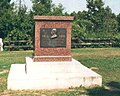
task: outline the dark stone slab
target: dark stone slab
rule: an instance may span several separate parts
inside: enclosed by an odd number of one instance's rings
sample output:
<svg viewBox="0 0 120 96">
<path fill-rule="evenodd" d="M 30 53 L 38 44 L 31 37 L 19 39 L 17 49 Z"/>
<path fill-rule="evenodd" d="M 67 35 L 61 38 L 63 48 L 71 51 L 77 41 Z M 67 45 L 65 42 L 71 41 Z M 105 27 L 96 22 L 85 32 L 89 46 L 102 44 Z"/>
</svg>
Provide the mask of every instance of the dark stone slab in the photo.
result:
<svg viewBox="0 0 120 96">
<path fill-rule="evenodd" d="M 40 47 L 43 48 L 65 48 L 66 46 L 66 29 L 64 28 L 40 28 Z"/>
</svg>

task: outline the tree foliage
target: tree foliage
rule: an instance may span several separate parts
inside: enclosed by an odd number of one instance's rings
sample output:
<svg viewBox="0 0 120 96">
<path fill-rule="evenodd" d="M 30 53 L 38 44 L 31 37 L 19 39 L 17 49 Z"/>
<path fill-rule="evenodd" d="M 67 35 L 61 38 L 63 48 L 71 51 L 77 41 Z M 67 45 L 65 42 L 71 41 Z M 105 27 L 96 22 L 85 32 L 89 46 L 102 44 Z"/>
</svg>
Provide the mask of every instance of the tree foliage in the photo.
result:
<svg viewBox="0 0 120 96">
<path fill-rule="evenodd" d="M 32 0 L 33 4 L 32 10 L 33 9 L 32 11 L 34 15 L 63 15 L 63 11 L 64 9 L 62 5 L 63 4 L 59 4 L 57 7 L 56 5 L 52 3 L 52 0 Z"/>
<path fill-rule="evenodd" d="M 9 31 L 10 29 L 11 31 L 11 28 L 12 20 L 11 20 L 13 12 L 12 13 L 13 7 L 14 4 L 12 3 L 11 5 L 10 2 L 12 0 L 0 0 L 0 36 L 1 38 L 5 38 L 7 35 Z"/>
<path fill-rule="evenodd" d="M 117 16 L 118 26 L 118 30 L 120 33 L 120 12 Z"/>
<path fill-rule="evenodd" d="M 13 41 L 20 40 L 29 40 L 27 39 L 32 40 L 33 34 L 33 24 L 32 26 L 33 22 L 32 19 L 30 15 L 30 14 L 27 13 L 27 8 L 24 4 L 23 6 L 19 6 L 18 10 L 14 9 L 14 14 L 12 16 L 12 26 L 10 27 L 12 27 L 8 34 L 7 33 L 6 40 L 13 40 L 11 41 L 15 40 Z"/>
<path fill-rule="evenodd" d="M 2 38 L 8 40 L 15 40 L 13 41 L 22 40 L 34 40 L 34 21 L 33 16 L 38 15 L 48 16 L 52 15 L 57 16 L 64 16 L 62 15 L 70 16 L 68 15 L 74 16 L 74 21 L 72 31 L 72 38 L 78 38 L 76 39 L 83 38 L 106 38 L 120 38 L 120 14 L 116 16 L 112 11 L 110 7 L 109 6 L 105 7 L 104 4 L 105 3 L 101 0 L 85 0 L 87 1 L 87 5 L 86 6 L 88 10 L 87 11 L 83 11 L 73 12 L 69 14 L 66 12 L 64 12 L 64 9 L 61 3 L 57 5 L 53 4 L 52 0 L 31 0 L 33 4 L 32 8 L 29 12 L 24 4 L 20 6 L 16 6 L 15 3 L 11 3 L 11 0 L 0 0 L 0 38 Z"/>
<path fill-rule="evenodd" d="M 119 19 L 118 20 L 116 16 L 113 12 L 112 14 L 112 10 L 108 7 L 110 6 L 104 7 L 104 4 L 102 0 L 85 0 L 87 1 L 87 5 L 88 11 L 86 11 L 80 12 L 80 11 L 77 13 L 73 12 L 71 15 L 75 16 L 75 22 L 77 22 L 76 26 L 82 27 L 85 30 L 80 29 L 82 30 L 82 35 L 80 35 L 84 38 L 85 36 L 86 38 L 90 37 L 95 38 L 93 37 L 98 38 L 112 38 L 116 37 L 117 34 L 119 30 L 118 29 L 118 25 L 119 27 L 118 23 Z M 78 33 L 78 35 L 80 31 L 76 29 Z M 73 30 L 74 33 L 73 34 L 75 33 L 76 34 Z M 74 26 L 73 27 L 74 29 Z"/>
</svg>

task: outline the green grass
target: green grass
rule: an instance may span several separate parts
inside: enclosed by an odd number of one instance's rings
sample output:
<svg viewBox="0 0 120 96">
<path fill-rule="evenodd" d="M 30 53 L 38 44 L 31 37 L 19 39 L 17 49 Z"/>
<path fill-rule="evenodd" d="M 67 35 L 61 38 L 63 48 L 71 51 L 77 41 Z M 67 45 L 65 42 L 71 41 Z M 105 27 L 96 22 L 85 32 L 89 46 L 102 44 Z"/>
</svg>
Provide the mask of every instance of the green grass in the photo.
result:
<svg viewBox="0 0 120 96">
<path fill-rule="evenodd" d="M 32 53 L 34 52 L 30 51 L 6 51 L 4 52 L 0 52 L 0 71 L 5 70 L 5 69 L 8 70 L 10 69 L 11 64 L 16 64 L 16 63 L 20 64 L 25 63 L 25 57 L 28 56 L 32 56 Z"/>
<path fill-rule="evenodd" d="M 90 68 L 94 68 L 92 69 L 101 75 L 102 75 L 103 79 L 103 85 L 102 87 L 92 88 L 87 88 L 89 89 L 83 88 L 73 88 L 62 90 L 41 90 L 35 91 L 31 90 L 25 91 L 15 91 L 7 90 L 7 80 L 8 72 L 10 68 L 11 64 L 24 64 L 25 62 L 25 57 L 28 56 L 32 57 L 33 52 L 31 51 L 10 51 L 0 52 L 0 96 L 43 96 L 41 95 L 46 96 L 86 96 L 84 95 L 91 96 L 120 96 L 120 58 L 120 49 L 118 48 L 84 48 L 86 49 L 80 48 L 82 49 L 72 49 L 72 57 L 76 59 L 82 63 L 84 65 Z"/>
<path fill-rule="evenodd" d="M 73 57 L 79 61 L 84 65 L 90 68 L 93 67 L 95 67 L 99 70 L 94 70 L 98 73 L 102 75 L 103 79 L 103 84 L 105 85 L 109 82 L 113 81 L 120 82 L 120 74 L 119 76 L 120 70 L 120 49 L 114 48 L 115 49 L 111 48 L 108 49 L 104 48 L 99 49 L 94 49 L 88 48 L 90 49 L 74 49 L 72 50 L 73 56 Z"/>
</svg>

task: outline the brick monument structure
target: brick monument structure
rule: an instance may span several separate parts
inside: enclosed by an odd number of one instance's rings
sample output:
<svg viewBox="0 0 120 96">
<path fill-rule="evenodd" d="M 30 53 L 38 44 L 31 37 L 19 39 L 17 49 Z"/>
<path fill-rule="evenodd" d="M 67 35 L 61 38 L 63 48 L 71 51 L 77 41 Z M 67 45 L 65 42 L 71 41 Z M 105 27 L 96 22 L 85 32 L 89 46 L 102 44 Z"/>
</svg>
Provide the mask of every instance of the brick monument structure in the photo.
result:
<svg viewBox="0 0 120 96">
<path fill-rule="evenodd" d="M 70 16 L 36 16 L 34 17 L 35 23 L 35 45 L 34 60 L 35 62 L 50 61 L 70 61 L 72 60 L 71 55 L 71 36 L 72 22 L 74 17 Z M 52 36 L 53 34 L 53 38 Z"/>
</svg>

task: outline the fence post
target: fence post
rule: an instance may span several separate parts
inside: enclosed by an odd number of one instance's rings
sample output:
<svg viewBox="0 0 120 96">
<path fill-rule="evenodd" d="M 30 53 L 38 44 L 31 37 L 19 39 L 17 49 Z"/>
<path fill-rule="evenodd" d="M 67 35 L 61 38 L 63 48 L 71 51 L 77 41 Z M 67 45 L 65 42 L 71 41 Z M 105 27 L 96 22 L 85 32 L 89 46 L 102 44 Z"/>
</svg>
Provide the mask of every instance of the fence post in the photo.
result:
<svg viewBox="0 0 120 96">
<path fill-rule="evenodd" d="M 3 51 L 3 45 L 2 38 L 0 38 L 0 51 Z"/>
</svg>

